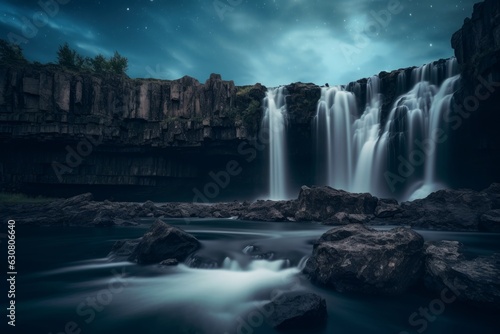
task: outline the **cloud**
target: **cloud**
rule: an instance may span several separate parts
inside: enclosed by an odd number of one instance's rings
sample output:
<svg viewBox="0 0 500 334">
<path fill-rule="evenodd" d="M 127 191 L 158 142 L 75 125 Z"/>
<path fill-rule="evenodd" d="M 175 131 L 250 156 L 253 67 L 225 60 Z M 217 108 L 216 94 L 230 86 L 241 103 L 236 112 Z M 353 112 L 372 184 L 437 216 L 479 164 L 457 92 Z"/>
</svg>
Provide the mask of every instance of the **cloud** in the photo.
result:
<svg viewBox="0 0 500 334">
<path fill-rule="evenodd" d="M 58 20 L 48 20 L 48 26 L 53 29 L 65 35 L 70 37 L 83 38 L 87 40 L 95 40 L 95 35 L 89 27 L 85 24 L 75 24 L 74 20 L 69 20 L 62 18 Z"/>
<path fill-rule="evenodd" d="M 359 34 L 374 18 L 372 13 L 386 10 L 390 0 L 352 0 L 346 1 L 291 0 L 247 1 L 233 2 L 232 10 L 225 13 L 224 20 L 220 19 L 211 1 L 132 1 L 126 4 L 117 0 L 83 2 L 73 1 L 61 7 L 59 14 L 50 20 L 25 47 L 28 58 L 38 60 L 53 59 L 58 46 L 67 41 L 87 55 L 103 54 L 110 56 L 116 50 L 129 59 L 129 76 L 134 77 L 147 77 L 153 73 L 164 80 L 190 75 L 203 82 L 213 72 L 222 74 L 223 78 L 235 81 L 239 86 L 259 82 L 270 87 L 300 81 L 319 83 L 343 84 L 387 70 L 417 65 L 454 55 L 450 45 L 451 36 L 461 25 L 464 18 L 471 13 L 474 0 L 462 0 L 461 4 L 451 0 L 423 0 L 417 1 L 399 0 L 404 8 L 398 15 L 392 15 L 388 25 L 379 27 L 379 34 L 370 36 L 368 43 L 360 45 Z M 5 37 L 9 31 L 20 31 L 23 17 L 31 17 L 41 9 L 34 0 L 4 0 L 0 5 L 0 33 Z M 356 48 L 356 52 L 347 53 L 345 47 Z"/>
<path fill-rule="evenodd" d="M 100 45 L 91 44 L 84 42 L 78 42 L 74 44 L 79 48 L 94 56 L 101 54 L 107 57 L 113 56 L 114 52 L 107 48 L 99 46 Z"/>
</svg>

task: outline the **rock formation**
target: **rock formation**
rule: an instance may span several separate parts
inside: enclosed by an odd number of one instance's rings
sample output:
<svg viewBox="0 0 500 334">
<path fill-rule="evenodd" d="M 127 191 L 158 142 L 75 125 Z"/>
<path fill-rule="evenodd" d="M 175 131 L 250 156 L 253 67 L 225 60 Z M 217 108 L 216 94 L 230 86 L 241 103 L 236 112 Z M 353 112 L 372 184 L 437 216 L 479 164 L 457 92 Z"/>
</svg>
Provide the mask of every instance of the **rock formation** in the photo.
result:
<svg viewBox="0 0 500 334">
<path fill-rule="evenodd" d="M 219 219 L 235 217 L 242 220 L 284 222 L 306 222 L 317 221 L 329 225 L 346 225 L 360 223 L 369 223 L 375 225 L 400 225 L 418 228 L 440 230 L 497 232 L 499 228 L 498 221 L 500 206 L 500 184 L 494 184 L 480 192 L 465 189 L 457 190 L 441 190 L 430 195 L 424 199 L 399 204 L 394 200 L 377 198 L 368 194 L 354 194 L 328 187 L 302 187 L 297 200 L 279 201 L 231 202 L 209 205 L 201 203 L 156 203 L 149 201 L 144 203 L 128 202 L 94 201 L 93 195 L 88 193 L 65 199 L 57 200 L 47 203 L 0 203 L 0 220 L 6 221 L 15 217 L 18 224 L 23 225 L 86 226 L 124 226 L 137 225 L 139 218 L 215 218 Z"/>
<path fill-rule="evenodd" d="M 266 320 L 271 326 L 279 330 L 301 329 L 306 330 L 317 329 L 326 324 L 327 314 L 326 300 L 320 296 L 313 293 L 296 291 L 285 293 L 275 298 L 269 303 L 262 307 L 269 315 Z"/>
<path fill-rule="evenodd" d="M 500 100 L 500 3 L 496 0 L 486 0 L 475 5 L 471 18 L 466 18 L 462 28 L 453 35 L 451 44 L 453 48 L 462 73 L 461 88 L 454 96 L 455 110 L 450 116 L 451 122 L 450 144 L 451 166 L 448 171 L 450 179 L 462 178 L 461 187 L 484 187 L 493 180 L 497 182 L 500 178 L 498 174 L 500 159 L 500 137 L 497 126 L 500 122 L 500 115 L 498 108 Z"/>
<path fill-rule="evenodd" d="M 313 255 L 308 261 L 304 270 L 315 283 L 336 289 L 341 292 L 358 292 L 372 294 L 396 294 L 404 291 L 419 280 L 422 275 L 424 238 L 412 230 L 400 227 L 389 231 L 379 232 L 358 224 L 343 227 L 334 228 L 323 235 L 314 247 Z"/>
<path fill-rule="evenodd" d="M 128 255 L 127 260 L 141 264 L 169 264 L 173 261 L 183 261 L 191 254 L 201 247 L 200 242 L 193 236 L 178 228 L 169 225 L 160 220 L 156 220 L 151 226 L 148 232 L 142 238 L 135 240 L 122 240 L 115 243 L 109 257 L 116 258 L 120 258 Z"/>
<path fill-rule="evenodd" d="M 47 195 L 71 196 L 90 191 L 99 199 L 141 200 L 218 201 L 237 198 L 241 199 L 261 197 L 268 184 L 266 166 L 267 152 L 259 135 L 266 87 L 258 85 L 238 87 L 214 73 L 204 84 L 189 76 L 174 80 L 132 79 L 121 76 L 70 72 L 53 65 L 2 66 L 0 72 L 0 189 Z M 474 6 L 472 17 L 465 20 L 463 27 L 453 35 L 452 44 L 462 73 L 461 88 L 454 96 L 455 108 L 450 116 L 449 161 L 445 182 L 452 187 L 481 188 L 500 179 L 500 136 L 496 125 L 500 123 L 500 115 L 497 111 L 500 100 L 500 6 L 497 0 L 487 0 Z M 288 117 L 287 137 L 290 187 L 297 189 L 304 184 L 313 184 L 315 167 L 311 126 L 320 94 L 320 87 L 314 84 L 294 83 L 286 86 Z M 389 111 L 398 95 L 398 79 L 403 71 L 410 86 L 412 68 L 379 73 L 383 101 L 381 123 L 385 123 Z M 234 159 L 242 169 L 226 185 L 204 189 L 209 184 L 214 183 L 214 175 L 226 169 L 226 164 Z M 355 93 L 359 111 L 365 110 L 367 78 L 345 85 L 346 89 Z M 442 73 L 445 61 L 441 60 L 434 64 Z"/>
<path fill-rule="evenodd" d="M 494 307 L 500 310 L 500 254 L 495 254 L 488 257 L 481 257 L 469 260 L 463 255 L 462 245 L 455 241 L 426 242 L 425 249 L 426 259 L 425 284 L 427 288 L 443 295 L 447 295 L 450 300 L 457 299 L 481 307 Z"/>
</svg>

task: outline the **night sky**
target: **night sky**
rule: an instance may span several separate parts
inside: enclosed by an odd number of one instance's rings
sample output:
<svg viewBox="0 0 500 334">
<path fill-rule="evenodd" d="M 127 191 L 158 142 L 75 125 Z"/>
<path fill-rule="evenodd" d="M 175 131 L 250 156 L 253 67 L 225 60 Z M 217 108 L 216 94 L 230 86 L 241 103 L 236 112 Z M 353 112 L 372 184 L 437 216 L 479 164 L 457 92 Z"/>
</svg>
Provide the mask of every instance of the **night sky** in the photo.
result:
<svg viewBox="0 0 500 334">
<path fill-rule="evenodd" d="M 119 0 L 60 0 L 59 11 L 48 10 L 50 15 L 44 15 L 37 0 L 3 0 L 0 4 L 0 38 L 14 40 L 22 46 L 28 59 L 43 62 L 55 62 L 58 46 L 66 42 L 84 56 L 94 56 L 100 53 L 110 57 L 116 50 L 129 59 L 129 77 L 175 79 L 189 74 L 203 83 L 211 73 L 220 73 L 225 80 L 234 80 L 237 85 L 260 83 L 271 87 L 299 81 L 320 84 L 343 84 L 387 70 L 420 65 L 441 58 L 448 58 L 454 54 L 450 44 L 451 35 L 460 28 L 465 17 L 470 17 L 475 0 L 399 0 L 399 7 L 389 0 L 254 0 Z M 376 13 L 390 13 L 391 7 L 394 14 L 377 17 Z M 41 0 L 49 3 L 56 0 Z"/>
</svg>

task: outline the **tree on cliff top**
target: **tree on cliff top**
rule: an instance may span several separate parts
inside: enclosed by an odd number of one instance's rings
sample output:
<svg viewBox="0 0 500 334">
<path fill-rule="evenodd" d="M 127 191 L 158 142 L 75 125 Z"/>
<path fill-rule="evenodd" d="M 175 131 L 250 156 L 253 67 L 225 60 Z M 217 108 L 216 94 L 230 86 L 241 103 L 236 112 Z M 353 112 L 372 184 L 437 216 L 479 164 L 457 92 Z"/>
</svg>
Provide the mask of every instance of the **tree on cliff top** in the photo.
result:
<svg viewBox="0 0 500 334">
<path fill-rule="evenodd" d="M 77 51 L 69 47 L 68 43 L 66 43 L 59 47 L 57 54 L 58 60 L 58 64 L 70 70 L 86 70 L 98 73 L 111 73 L 125 75 L 128 67 L 128 59 L 122 56 L 116 51 L 112 58 L 106 59 L 106 57 L 101 54 L 99 54 L 93 58 L 86 57 L 86 58 L 77 53 Z"/>
<path fill-rule="evenodd" d="M 58 60 L 58 64 L 69 69 L 78 70 L 82 69 L 85 63 L 85 59 L 74 50 L 69 47 L 68 43 L 66 43 L 59 47 L 57 54 Z"/>
<path fill-rule="evenodd" d="M 2 39 L 0 39 L 0 63 L 5 64 L 24 64 L 28 63 L 23 54 L 21 47 L 17 45 Z"/>
<path fill-rule="evenodd" d="M 101 54 L 96 55 L 91 61 L 93 70 L 98 73 L 105 73 L 109 71 L 109 69 L 110 65 L 106 58 Z"/>
<path fill-rule="evenodd" d="M 57 61 L 58 65 L 70 70 L 77 71 L 87 71 L 104 74 L 109 73 L 125 75 L 128 68 L 128 59 L 119 54 L 119 52 L 115 51 L 114 55 L 108 59 L 104 55 L 99 54 L 93 58 L 81 56 L 76 50 L 70 48 L 69 43 L 65 43 L 58 48 L 57 55 Z M 21 47 L 0 38 L 0 64 L 11 65 L 23 65 L 29 63 L 24 56 Z M 41 64 L 35 61 L 35 64 L 41 65 Z"/>
<path fill-rule="evenodd" d="M 111 59 L 110 57 L 109 63 L 111 71 L 116 74 L 125 74 L 125 73 L 128 68 L 128 59 L 122 56 L 121 56 L 116 50 L 114 55 Z"/>
</svg>

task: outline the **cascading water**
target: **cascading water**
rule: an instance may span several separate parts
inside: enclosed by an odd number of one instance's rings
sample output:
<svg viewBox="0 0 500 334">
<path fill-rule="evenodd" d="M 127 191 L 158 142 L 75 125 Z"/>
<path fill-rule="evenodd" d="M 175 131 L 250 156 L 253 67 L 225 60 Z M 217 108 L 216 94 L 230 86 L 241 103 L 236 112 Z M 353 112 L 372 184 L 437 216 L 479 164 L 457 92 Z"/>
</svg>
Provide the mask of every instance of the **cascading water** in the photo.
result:
<svg viewBox="0 0 500 334">
<path fill-rule="evenodd" d="M 273 200 L 281 200 L 287 198 L 286 191 L 286 171 L 285 150 L 286 108 L 285 95 L 285 91 L 284 87 L 279 87 L 267 91 L 264 101 L 265 111 L 262 128 L 269 132 L 269 181 L 270 185 L 269 194 L 269 198 Z"/>
<path fill-rule="evenodd" d="M 398 74 L 396 92 L 400 96 L 394 104 L 383 125 L 383 99 L 380 79 L 377 75 L 369 78 L 366 84 L 366 105 L 363 113 L 358 113 L 356 98 L 359 93 L 359 85 L 350 88 L 351 92 L 340 86 L 322 89 L 321 99 L 319 100 L 314 124 L 319 155 L 318 163 L 325 165 L 326 171 L 325 183 L 333 187 L 353 192 L 369 192 L 375 195 L 414 199 L 426 196 L 431 192 L 443 187 L 439 182 L 436 172 L 438 163 L 437 142 L 433 137 L 442 125 L 441 119 L 450 109 L 453 93 L 459 80 L 457 62 L 453 57 L 444 64 L 429 64 L 415 69 L 410 73 L 402 71 Z M 404 172 L 401 173 L 400 163 L 405 163 Z M 411 84 L 411 91 L 406 87 Z"/>
<path fill-rule="evenodd" d="M 355 154 L 357 158 L 352 190 L 350 191 L 357 192 L 369 192 L 377 188 L 377 173 L 379 168 L 383 167 L 384 162 L 387 136 L 380 136 L 380 118 L 382 102 L 380 91 L 380 80 L 376 75 L 367 80 L 367 107 L 361 117 L 354 122 L 354 126 Z"/>
<path fill-rule="evenodd" d="M 441 125 L 444 114 L 449 113 L 454 91 L 457 89 L 457 84 L 459 81 L 460 76 L 458 75 L 447 79 L 441 86 L 438 92 L 435 96 L 432 103 L 428 117 L 428 129 L 426 146 L 422 146 L 426 152 L 427 158 L 425 161 L 424 177 L 423 184 L 416 190 L 410 189 L 411 194 L 407 196 L 409 200 L 423 198 L 435 191 L 443 187 L 436 178 L 437 160 L 437 143 L 439 142 L 437 130 L 442 129 Z M 414 188 L 421 183 L 417 183 L 412 187 Z"/>
<path fill-rule="evenodd" d="M 327 168 L 325 177 L 327 184 L 340 189 L 350 189 L 353 172 L 353 159 L 352 148 L 353 144 L 352 135 L 352 124 L 354 117 L 351 113 L 355 109 L 356 105 L 355 97 L 352 93 L 345 91 L 343 87 L 338 86 L 329 88 L 323 87 L 321 93 L 321 98 L 318 104 L 315 120 L 316 131 L 320 134 L 317 138 L 324 137 L 317 142 L 317 152 L 324 160 L 327 166 L 336 166 L 336 168 Z"/>
</svg>

